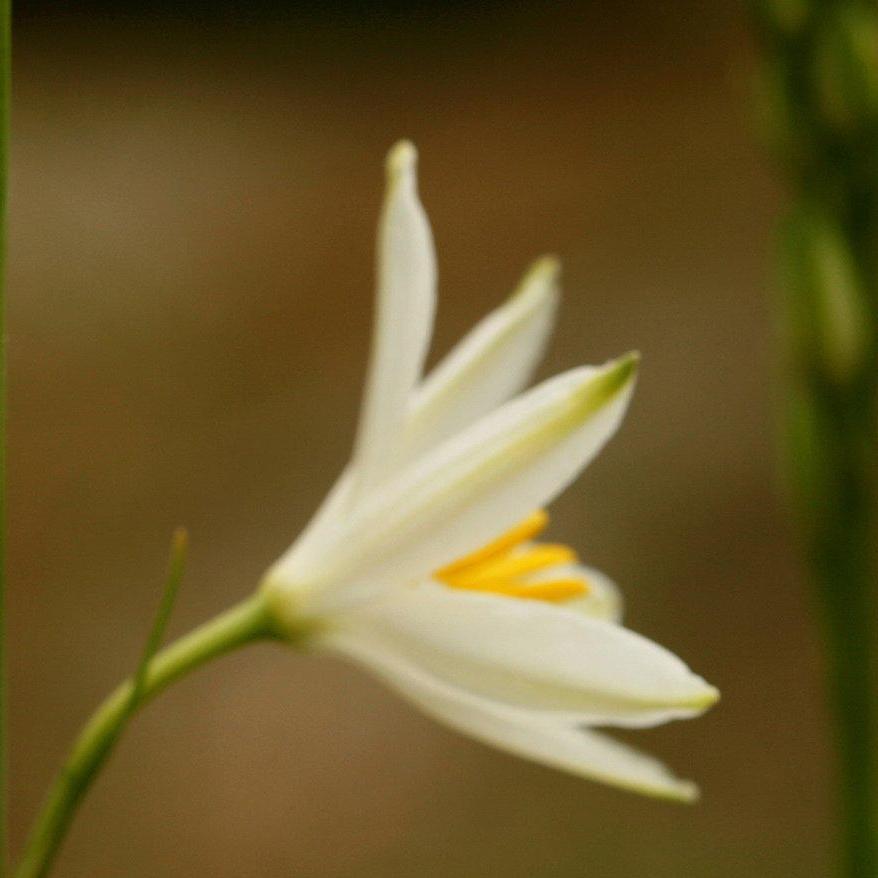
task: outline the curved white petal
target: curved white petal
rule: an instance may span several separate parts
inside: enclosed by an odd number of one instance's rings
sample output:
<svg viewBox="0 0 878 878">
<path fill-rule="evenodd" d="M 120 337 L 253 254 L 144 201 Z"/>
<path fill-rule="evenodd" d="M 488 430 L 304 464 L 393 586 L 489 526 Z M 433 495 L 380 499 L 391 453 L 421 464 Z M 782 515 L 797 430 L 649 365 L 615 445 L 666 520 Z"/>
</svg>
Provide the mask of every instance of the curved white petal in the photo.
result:
<svg viewBox="0 0 878 878">
<path fill-rule="evenodd" d="M 353 500 L 378 483 L 397 466 L 409 395 L 420 379 L 431 336 L 435 302 L 436 273 L 434 247 L 429 223 L 417 194 L 416 151 L 409 142 L 401 142 L 390 152 L 387 162 L 387 193 L 379 226 L 377 278 L 377 312 L 374 326 L 371 358 L 353 459 L 356 482 L 351 496 Z"/>
<path fill-rule="evenodd" d="M 329 638 L 328 645 L 332 649 L 362 664 L 429 715 L 464 734 L 508 752 L 577 775 L 648 795 L 689 802 L 697 797 L 697 787 L 691 782 L 676 778 L 659 761 L 597 732 L 553 721 L 543 713 L 510 707 L 445 683 L 397 655 L 354 637 L 341 635 Z"/>
<path fill-rule="evenodd" d="M 298 551 L 325 538 L 325 533 L 336 527 L 337 520 L 350 508 L 352 494 L 356 481 L 353 469 L 349 463 L 338 477 L 288 552 Z"/>
<path fill-rule="evenodd" d="M 361 607 L 336 622 L 335 629 L 399 655 L 446 683 L 511 706 L 552 713 L 561 720 L 597 725 L 646 726 L 701 713 L 717 700 L 716 690 L 689 670 L 679 658 L 651 641 L 620 626 L 547 603 L 451 589 L 435 584 L 399 590 L 380 602 Z"/>
<path fill-rule="evenodd" d="M 483 319 L 430 373 L 411 399 L 405 434 L 404 458 L 410 460 L 477 420 L 523 389 L 529 381 L 552 329 L 559 296 L 558 283 L 559 266 L 556 258 L 544 257 L 536 262 L 510 299 Z"/>
<path fill-rule="evenodd" d="M 637 356 L 630 355 L 599 368 L 584 367 L 556 376 L 500 408 L 416 462 L 329 530 L 322 539 L 294 546 L 269 572 L 268 579 L 282 588 L 306 590 L 320 603 L 310 611 L 322 614 L 400 583 L 422 581 L 440 567 L 498 535 L 561 492 L 600 450 L 619 425 L 633 388 Z"/>
</svg>

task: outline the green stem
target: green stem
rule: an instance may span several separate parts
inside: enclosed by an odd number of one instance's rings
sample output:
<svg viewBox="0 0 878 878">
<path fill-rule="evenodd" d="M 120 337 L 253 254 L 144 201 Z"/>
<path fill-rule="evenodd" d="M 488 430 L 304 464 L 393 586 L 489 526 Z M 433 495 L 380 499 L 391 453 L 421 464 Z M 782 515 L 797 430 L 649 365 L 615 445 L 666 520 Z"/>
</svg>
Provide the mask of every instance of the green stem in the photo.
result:
<svg viewBox="0 0 878 878">
<path fill-rule="evenodd" d="M 809 569 L 816 590 L 826 644 L 828 690 L 835 721 L 838 761 L 840 877 L 875 878 L 878 872 L 878 790 L 876 786 L 876 574 L 878 570 L 878 332 L 878 94 L 878 7 L 873 0 L 750 0 L 763 55 L 762 84 L 764 134 L 775 153 L 792 195 L 782 252 L 786 339 L 788 347 L 787 420 L 790 442 L 786 459 Z"/>
<path fill-rule="evenodd" d="M 131 704 L 134 681 L 129 679 L 118 687 L 96 711 L 80 733 L 66 762 L 50 790 L 44 806 L 34 825 L 15 878 L 41 878 L 47 874 L 70 825 L 79 804 L 131 717 Z M 253 641 L 274 637 L 262 595 L 258 593 L 186 635 L 157 654 L 150 664 L 137 703 L 138 708 L 150 700 L 173 682 L 212 659 Z"/>
<path fill-rule="evenodd" d="M 7 794 L 6 691 L 5 624 L 5 548 L 6 446 L 6 362 L 5 307 L 6 229 L 10 89 L 11 71 L 11 19 L 10 0 L 0 0 L 0 876 L 6 875 L 7 853 Z"/>
<path fill-rule="evenodd" d="M 874 588 L 875 573 L 874 538 L 876 523 L 873 499 L 875 492 L 874 466 L 860 450 L 873 447 L 876 419 L 873 405 L 851 404 L 850 417 L 843 419 L 844 410 L 830 398 L 822 401 L 842 427 L 834 434 L 824 430 L 822 458 L 835 463 L 824 476 L 837 502 L 820 517 L 811 533 L 811 559 L 823 612 L 827 644 L 829 687 L 836 719 L 842 826 L 843 875 L 853 878 L 874 878 L 878 873 L 878 825 L 878 790 L 876 786 L 875 734 L 873 623 L 875 611 Z"/>
</svg>

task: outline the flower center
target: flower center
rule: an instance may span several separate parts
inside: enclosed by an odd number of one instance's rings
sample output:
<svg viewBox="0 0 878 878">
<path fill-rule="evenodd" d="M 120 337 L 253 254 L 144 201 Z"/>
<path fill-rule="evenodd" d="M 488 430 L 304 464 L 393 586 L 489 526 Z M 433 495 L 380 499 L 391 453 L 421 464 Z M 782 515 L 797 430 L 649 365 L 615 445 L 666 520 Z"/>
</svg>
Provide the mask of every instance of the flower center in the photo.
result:
<svg viewBox="0 0 878 878">
<path fill-rule="evenodd" d="M 558 602 L 587 593 L 590 586 L 584 578 L 567 570 L 555 577 L 550 574 L 553 568 L 575 564 L 578 560 L 574 551 L 566 545 L 530 542 L 548 527 L 549 515 L 545 510 L 537 510 L 521 522 L 490 543 L 436 571 L 434 575 L 437 580 L 453 588 L 494 593 L 512 597 Z"/>
</svg>

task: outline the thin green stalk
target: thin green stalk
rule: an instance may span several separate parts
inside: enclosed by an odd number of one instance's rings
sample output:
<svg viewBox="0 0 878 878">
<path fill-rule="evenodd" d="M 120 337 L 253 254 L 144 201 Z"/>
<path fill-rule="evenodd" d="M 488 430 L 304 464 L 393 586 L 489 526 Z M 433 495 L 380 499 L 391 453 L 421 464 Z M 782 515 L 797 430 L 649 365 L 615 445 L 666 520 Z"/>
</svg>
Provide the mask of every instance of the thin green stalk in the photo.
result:
<svg viewBox="0 0 878 878">
<path fill-rule="evenodd" d="M 133 694 L 138 683 L 133 677 L 120 685 L 95 712 L 78 737 L 66 762 L 50 790 L 42 811 L 36 821 L 15 874 L 17 878 L 42 878 L 47 875 L 79 804 L 132 714 Z M 257 593 L 159 652 L 151 662 L 140 683 L 135 707 L 140 708 L 173 682 L 212 659 L 253 641 L 272 637 L 270 622 L 261 593 Z"/>
<path fill-rule="evenodd" d="M 875 820 L 878 815 L 878 792 L 876 786 L 873 623 L 875 615 L 874 500 L 875 493 L 874 464 L 861 453 L 875 442 L 875 416 L 874 411 L 859 412 L 855 406 L 856 422 L 847 426 L 839 435 L 828 434 L 823 440 L 823 453 L 835 456 L 835 465 L 825 478 L 837 499 L 833 512 L 808 531 L 809 554 L 822 610 L 827 646 L 829 691 L 836 721 L 836 734 L 839 757 L 842 874 L 856 878 L 874 878 L 878 873 L 878 851 Z M 831 395 L 817 403 L 823 409 L 844 417 L 837 400 Z"/>
<path fill-rule="evenodd" d="M 786 462 L 792 494 L 797 507 L 804 554 L 815 587 L 826 644 L 828 690 L 836 725 L 840 827 L 840 874 L 849 878 L 875 878 L 878 873 L 878 774 L 876 770 L 875 644 L 878 517 L 878 52 L 878 9 L 872 0 L 752 0 L 763 54 L 762 88 L 765 131 L 793 196 L 782 240 L 782 281 L 788 357 L 785 396 L 789 442 Z"/>
<path fill-rule="evenodd" d="M 5 326 L 6 224 L 7 201 L 9 121 L 11 66 L 11 17 L 10 0 L 0 0 L 0 876 L 6 875 L 7 853 L 7 807 L 8 767 L 6 721 L 6 690 L 7 682 L 5 646 L 6 632 L 5 599 L 6 469 L 6 349 Z"/>
<path fill-rule="evenodd" d="M 135 712 L 142 699 L 146 686 L 148 672 L 152 661 L 162 644 L 165 634 L 183 577 L 188 551 L 188 532 L 181 526 L 173 533 L 168 570 L 164 591 L 151 629 L 147 638 L 139 664 L 134 674 L 128 711 L 131 715 Z"/>
</svg>

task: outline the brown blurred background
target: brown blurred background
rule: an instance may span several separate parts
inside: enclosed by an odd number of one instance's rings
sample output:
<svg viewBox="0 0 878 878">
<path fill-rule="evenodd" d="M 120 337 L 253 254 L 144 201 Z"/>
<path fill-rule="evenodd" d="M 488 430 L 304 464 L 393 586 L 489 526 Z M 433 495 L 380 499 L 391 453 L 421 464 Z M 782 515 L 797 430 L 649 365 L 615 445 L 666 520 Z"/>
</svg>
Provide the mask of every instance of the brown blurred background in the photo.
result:
<svg viewBox="0 0 878 878">
<path fill-rule="evenodd" d="M 178 634 L 247 593 L 304 523 L 348 454 L 369 339 L 374 234 L 385 150 L 402 135 L 421 147 L 422 193 L 434 224 L 442 274 L 437 353 L 507 294 L 532 257 L 553 250 L 564 257 L 566 297 L 558 333 L 542 373 L 640 348 L 643 378 L 627 424 L 605 453 L 555 507 L 555 531 L 624 585 L 630 625 L 673 649 L 724 691 L 724 702 L 704 719 L 625 736 L 703 784 L 703 801 L 690 808 L 639 799 L 499 754 L 437 727 L 352 667 L 262 647 L 236 654 L 183 682 L 139 717 L 85 805 L 59 864 L 58 877 L 241 876 L 509 878 L 593 876 L 817 876 L 825 874 L 830 840 L 827 745 L 817 638 L 787 535 L 774 471 L 772 229 L 780 198 L 753 137 L 749 106 L 750 53 L 745 21 L 734 3 L 620 3 L 283 7 L 23 7 L 17 41 L 11 295 L 12 455 L 11 637 L 13 842 L 19 844 L 52 773 L 85 714 L 135 662 L 160 588 L 169 533 L 180 522 L 192 531 L 191 562 L 173 627 Z"/>
</svg>

